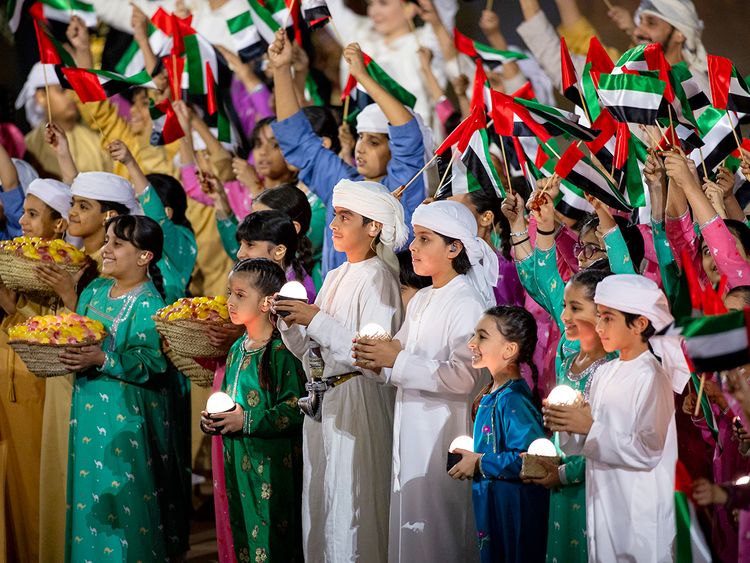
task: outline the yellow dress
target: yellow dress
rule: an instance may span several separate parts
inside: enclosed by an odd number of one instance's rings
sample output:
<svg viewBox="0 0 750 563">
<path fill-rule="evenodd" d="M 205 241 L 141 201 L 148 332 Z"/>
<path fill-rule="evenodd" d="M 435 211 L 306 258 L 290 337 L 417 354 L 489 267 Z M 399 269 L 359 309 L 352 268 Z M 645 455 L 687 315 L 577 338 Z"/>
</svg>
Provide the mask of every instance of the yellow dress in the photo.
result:
<svg viewBox="0 0 750 563">
<path fill-rule="evenodd" d="M 40 460 L 42 441 L 43 411 L 45 403 L 45 380 L 32 374 L 8 343 L 8 328 L 35 315 L 56 314 L 51 300 L 43 303 L 31 300 L 22 295 L 18 298 L 16 313 L 5 318 L 0 326 L 0 474 L 3 478 L 0 482 L 0 489 L 4 489 L 5 498 L 0 507 L 0 537 L 0 561 L 37 561 L 40 542 L 39 525 L 40 503 Z"/>
</svg>

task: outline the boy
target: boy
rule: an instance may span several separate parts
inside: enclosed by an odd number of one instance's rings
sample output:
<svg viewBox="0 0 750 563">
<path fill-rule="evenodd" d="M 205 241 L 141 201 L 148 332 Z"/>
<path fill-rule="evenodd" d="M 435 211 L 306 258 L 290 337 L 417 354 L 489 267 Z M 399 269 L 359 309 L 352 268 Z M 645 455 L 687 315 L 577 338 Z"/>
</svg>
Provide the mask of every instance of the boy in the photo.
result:
<svg viewBox="0 0 750 563">
<path fill-rule="evenodd" d="M 305 559 L 314 562 L 331 561 L 385 562 L 387 558 L 390 481 L 394 394 L 391 390 L 357 372 L 350 353 L 352 339 L 366 324 L 375 323 L 393 335 L 401 325 L 402 316 L 397 261 L 392 249 L 405 244 L 408 232 L 400 203 L 384 186 L 375 183 L 341 180 L 333 189 L 332 200 L 335 216 L 330 225 L 335 249 L 345 254 L 348 261 L 328 274 L 313 305 L 287 300 L 275 300 L 274 307 L 278 313 L 290 313 L 278 323 L 284 343 L 304 364 L 309 380 L 313 377 L 308 354 L 318 346 L 324 365 L 321 384 L 325 387 L 319 419 L 306 417 L 303 426 L 303 483 L 302 516 Z"/>
<path fill-rule="evenodd" d="M 672 546 L 675 535 L 674 498 L 675 467 L 677 450 L 672 383 L 658 359 L 650 352 L 648 340 L 656 331 L 664 328 L 673 320 L 663 293 L 654 282 L 640 275 L 622 274 L 607 277 L 597 285 L 595 297 L 599 318 L 596 328 L 606 352 L 619 352 L 619 358 L 600 367 L 594 375 L 590 393 L 591 404 L 570 407 L 547 405 L 544 411 L 546 424 L 552 431 L 560 431 L 561 448 L 568 455 L 586 456 L 586 497 L 589 561 L 624 561 L 653 562 L 672 561 Z"/>
<path fill-rule="evenodd" d="M 357 44 L 350 44 L 344 51 L 344 56 L 350 65 L 350 72 L 376 103 L 377 107 L 369 106 L 358 116 L 358 140 L 355 146 L 356 169 L 349 165 L 323 146 L 322 140 L 315 134 L 300 108 L 295 95 L 291 71 L 292 47 L 282 30 L 276 34 L 276 41 L 269 47 L 268 54 L 273 70 L 278 121 L 271 125 L 288 163 L 300 169 L 300 180 L 326 204 L 328 224 L 333 219 L 334 214 L 331 202 L 332 187 L 341 179 L 376 181 L 392 191 L 409 181 L 424 165 L 424 144 L 421 130 L 416 118 L 406 108 L 370 77 L 365 68 L 362 53 Z M 402 197 L 407 224 L 413 211 L 425 197 L 424 182 L 420 176 L 404 193 Z M 342 264 L 346 258 L 331 245 L 331 231 L 326 229 L 324 241 L 322 270 L 324 274 Z"/>
</svg>

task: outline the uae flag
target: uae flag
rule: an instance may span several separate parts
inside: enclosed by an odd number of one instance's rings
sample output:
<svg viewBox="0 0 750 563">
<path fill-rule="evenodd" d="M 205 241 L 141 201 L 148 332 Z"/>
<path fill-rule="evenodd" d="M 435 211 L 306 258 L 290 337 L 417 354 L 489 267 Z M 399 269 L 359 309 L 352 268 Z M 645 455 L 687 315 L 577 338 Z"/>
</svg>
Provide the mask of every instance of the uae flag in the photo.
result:
<svg viewBox="0 0 750 563">
<path fill-rule="evenodd" d="M 713 106 L 718 109 L 727 110 L 743 114 L 750 114 L 750 89 L 731 61 L 723 57 L 708 54 L 708 72 Z"/>
<path fill-rule="evenodd" d="M 665 331 L 666 336 L 679 335 L 684 336 L 687 355 L 697 372 L 712 372 L 729 370 L 750 363 L 750 351 L 748 347 L 748 317 L 750 313 L 750 308 L 743 311 L 735 311 L 724 314 L 703 316 L 695 318 L 681 318 Z"/>
<path fill-rule="evenodd" d="M 675 518 L 676 524 L 675 559 L 676 563 L 710 563 L 712 559 L 710 548 L 701 530 L 695 507 L 691 499 L 692 491 L 692 479 L 682 463 L 679 459 L 676 465 L 675 492 Z"/>
<path fill-rule="evenodd" d="M 75 62 L 72 57 L 64 47 L 52 34 L 46 24 L 47 22 L 42 10 L 41 4 L 35 3 L 29 10 L 35 30 L 40 56 L 40 62 L 44 64 L 63 65 L 72 67 L 76 66 Z"/>
<path fill-rule="evenodd" d="M 53 20 L 67 23 L 70 22 L 72 16 L 77 16 L 81 18 L 86 26 L 90 28 L 96 26 L 97 18 L 93 4 L 80 0 L 40 0 L 45 17 Z"/>
<path fill-rule="evenodd" d="M 562 132 L 555 129 L 552 133 L 541 123 L 533 117 L 527 108 L 521 105 L 512 97 L 495 90 L 491 90 L 491 114 L 495 130 L 499 135 L 509 137 L 536 137 L 545 142 L 551 139 L 556 134 L 562 134 Z"/>
<path fill-rule="evenodd" d="M 515 102 L 519 105 L 524 107 L 536 122 L 543 126 L 551 136 L 559 136 L 563 135 L 569 138 L 573 138 L 588 141 L 592 141 L 597 137 L 597 133 L 589 128 L 578 123 L 579 118 L 576 114 L 565 111 L 555 107 L 542 104 L 534 100 L 529 100 L 522 98 L 515 98 Z"/>
<path fill-rule="evenodd" d="M 604 74 L 611 73 L 614 68 L 614 64 L 604 48 L 596 37 L 592 37 L 590 42 L 585 64 L 580 81 L 580 86 L 581 94 L 590 118 L 592 122 L 597 120 L 602 110 L 597 93 L 598 81 L 599 74 Z"/>
<path fill-rule="evenodd" d="M 625 198 L 616 185 L 607 178 L 590 160 L 585 157 L 576 144 L 569 146 L 553 169 L 562 178 L 611 207 L 626 212 L 631 211 L 632 207 Z"/>
<path fill-rule="evenodd" d="M 126 77 L 115 72 L 92 69 L 75 68 L 56 66 L 55 69 L 62 86 L 74 90 L 82 102 L 103 101 L 110 97 L 134 87 L 140 87 L 153 89 L 157 88 L 147 71 L 143 71 L 131 77 Z"/>
<path fill-rule="evenodd" d="M 219 89 L 223 90 L 229 88 L 231 80 L 231 72 L 224 58 L 209 42 L 206 38 L 196 32 L 183 37 L 186 58 L 185 67 L 185 73 L 183 77 L 183 85 L 187 74 L 187 90 L 190 95 L 208 95 L 210 87 L 216 84 Z M 208 76 L 209 69 L 212 76 Z"/>
<path fill-rule="evenodd" d="M 737 143 L 732 132 L 732 125 L 738 139 L 742 138 L 740 128 L 736 118 L 726 111 L 710 107 L 703 112 L 698 120 L 698 130 L 701 135 L 703 146 L 692 151 L 688 156 L 696 163 L 699 174 L 703 175 L 702 159 L 710 175 L 714 173 L 725 159 L 731 155 L 737 148 Z"/>
<path fill-rule="evenodd" d="M 118 62 L 117 62 L 113 69 L 120 74 L 129 76 L 137 73 L 146 68 L 143 54 L 135 39 L 129 45 Z M 162 31 L 153 24 L 149 22 L 148 27 L 148 41 L 152 51 L 158 59 L 168 52 L 171 45 L 170 38 Z"/>
<path fill-rule="evenodd" d="M 257 0 L 247 0 L 250 15 L 260 37 L 269 45 L 274 41 L 276 31 L 282 27 L 285 23 L 289 26 L 293 23 L 286 5 L 282 0 L 267 0 L 264 4 Z"/>
<path fill-rule="evenodd" d="M 454 161 L 451 184 L 453 194 L 466 193 L 477 191 L 486 191 L 492 193 L 499 198 L 505 198 L 505 191 L 500 178 L 492 162 L 490 155 L 488 135 L 486 129 L 477 129 L 472 135 L 460 158 Z"/>
<path fill-rule="evenodd" d="M 512 51 L 504 51 L 495 49 L 489 46 L 473 40 L 459 32 L 456 27 L 454 30 L 454 43 L 457 50 L 461 53 L 475 60 L 480 60 L 484 66 L 491 70 L 495 69 L 506 63 L 529 58 L 525 54 Z"/>
<path fill-rule="evenodd" d="M 577 106 L 586 110 L 585 101 L 583 98 L 582 88 L 574 66 L 564 37 L 560 37 L 560 44 L 561 68 L 561 78 L 562 92 L 565 97 Z"/>
<path fill-rule="evenodd" d="M 577 220 L 585 219 L 587 215 L 594 213 L 594 208 L 586 199 L 586 193 L 578 187 L 566 179 L 562 179 L 560 185 L 560 192 L 555 201 L 555 209 L 565 216 L 572 219 Z M 549 178 L 554 174 L 555 162 L 551 156 L 538 168 L 528 160 L 527 163 L 531 176 L 536 179 Z M 531 186 L 533 191 L 536 187 L 536 181 Z"/>
<path fill-rule="evenodd" d="M 695 78 L 689 69 L 686 63 L 681 62 L 672 66 L 670 73 L 671 82 L 674 89 L 676 98 L 679 100 L 682 110 L 683 115 L 695 126 L 699 117 L 706 108 L 711 107 L 711 103 L 707 93 L 704 88 Z"/>
<path fill-rule="evenodd" d="M 151 145 L 164 145 L 169 144 L 183 137 L 185 134 L 169 99 L 164 99 L 159 104 L 155 104 L 151 99 L 149 110 L 153 125 L 150 140 Z"/>
<path fill-rule="evenodd" d="M 268 44 L 266 40 L 261 36 L 249 10 L 238 15 L 227 20 L 227 24 L 234 47 L 243 62 L 247 62 L 262 56 L 266 51 Z"/>
<path fill-rule="evenodd" d="M 375 81 L 401 103 L 412 110 L 416 102 L 416 97 L 410 92 L 404 88 L 389 75 L 367 54 L 363 53 L 363 57 L 367 72 Z M 342 101 L 346 100 L 347 96 L 351 98 L 350 107 L 347 121 L 353 121 L 358 113 L 367 106 L 373 103 L 372 99 L 353 76 L 350 74 L 341 96 Z"/>
<path fill-rule="evenodd" d="M 602 74 L 599 78 L 599 82 L 597 92 L 603 106 L 607 107 L 619 122 L 653 125 L 658 117 L 668 117 L 667 103 L 664 96 L 667 83 L 652 77 L 629 74 Z"/>
<path fill-rule="evenodd" d="M 317 29 L 323 26 L 331 20 L 331 15 L 327 5 L 326 0 L 301 0 L 301 6 L 302 16 L 307 25 L 312 29 Z"/>
</svg>

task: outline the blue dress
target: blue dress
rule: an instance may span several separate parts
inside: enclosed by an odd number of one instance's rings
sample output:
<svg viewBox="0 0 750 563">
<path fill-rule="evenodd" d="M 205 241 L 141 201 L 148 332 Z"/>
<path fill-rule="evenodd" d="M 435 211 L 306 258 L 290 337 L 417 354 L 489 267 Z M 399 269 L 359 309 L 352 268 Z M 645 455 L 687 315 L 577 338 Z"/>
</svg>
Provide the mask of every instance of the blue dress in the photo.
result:
<svg viewBox="0 0 750 563">
<path fill-rule="evenodd" d="M 520 456 L 536 438 L 545 438 L 541 414 L 533 403 L 530 389 L 523 379 L 509 381 L 496 390 L 481 397 L 474 425 L 474 451 L 483 455 L 480 462 L 480 474 L 475 476 L 472 488 L 473 504 L 482 563 L 514 562 L 523 563 L 543 562 L 545 558 L 548 513 L 549 509 L 549 491 L 542 486 L 522 483 L 520 479 L 522 460 Z"/>
</svg>

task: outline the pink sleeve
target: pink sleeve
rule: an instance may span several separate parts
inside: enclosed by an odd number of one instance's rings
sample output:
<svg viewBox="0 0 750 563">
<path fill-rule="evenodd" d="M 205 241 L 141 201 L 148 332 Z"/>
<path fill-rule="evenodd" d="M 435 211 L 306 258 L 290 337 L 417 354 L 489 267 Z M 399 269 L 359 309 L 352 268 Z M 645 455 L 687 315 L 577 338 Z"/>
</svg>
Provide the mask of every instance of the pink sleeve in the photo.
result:
<svg viewBox="0 0 750 563">
<path fill-rule="evenodd" d="M 738 252 L 735 239 L 722 219 L 718 216 L 701 226 L 701 232 L 714 258 L 719 274 L 726 275 L 729 288 L 750 284 L 750 265 Z"/>
<path fill-rule="evenodd" d="M 665 230 L 669 244 L 673 250 L 675 259 L 678 266 L 682 269 L 682 254 L 684 250 L 693 258 L 698 272 L 703 271 L 700 263 L 698 238 L 695 232 L 689 210 L 680 217 L 676 218 L 667 217 L 665 223 Z"/>
<path fill-rule="evenodd" d="M 578 262 L 574 248 L 577 241 L 577 236 L 566 224 L 556 238 L 556 244 L 560 274 L 563 280 L 567 282 L 569 278 L 577 272 L 579 268 Z M 562 267 L 564 263 L 566 267 Z"/>
<path fill-rule="evenodd" d="M 449 99 L 444 97 L 436 104 L 435 109 L 436 114 L 441 124 L 445 127 L 446 122 L 450 117 L 456 110 L 453 104 Z"/>
<path fill-rule="evenodd" d="M 224 186 L 232 211 L 240 222 L 251 210 L 253 199 L 249 191 L 242 183 L 237 180 L 225 182 Z"/>
<path fill-rule="evenodd" d="M 203 192 L 198 181 L 195 164 L 189 164 L 181 167 L 181 174 L 183 187 L 188 197 L 204 205 L 212 207 L 213 206 L 213 202 L 210 197 Z"/>
</svg>

